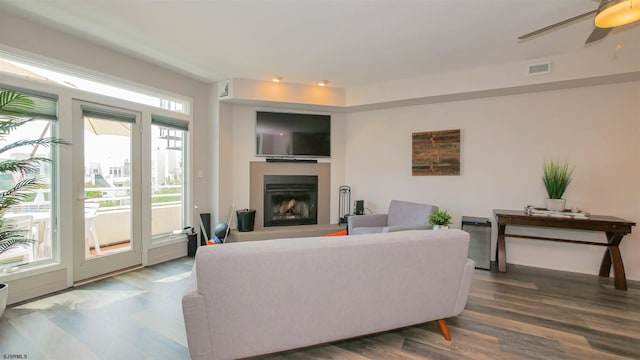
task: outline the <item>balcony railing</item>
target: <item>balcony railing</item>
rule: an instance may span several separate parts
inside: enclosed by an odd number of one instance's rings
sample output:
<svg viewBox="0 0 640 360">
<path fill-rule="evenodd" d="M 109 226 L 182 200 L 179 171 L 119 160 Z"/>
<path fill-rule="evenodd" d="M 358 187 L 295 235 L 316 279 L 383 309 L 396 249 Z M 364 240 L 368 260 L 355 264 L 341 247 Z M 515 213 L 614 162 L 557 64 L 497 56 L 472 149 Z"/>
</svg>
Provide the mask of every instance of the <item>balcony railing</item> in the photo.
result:
<svg viewBox="0 0 640 360">
<path fill-rule="evenodd" d="M 129 242 L 131 238 L 131 230 L 130 197 L 125 195 L 130 190 L 126 188 L 117 188 L 115 193 L 113 188 L 91 188 L 86 191 L 87 198 L 86 202 L 101 204 L 94 218 L 95 235 L 101 248 Z M 26 246 L 23 252 L 11 259 L 12 264 L 26 263 L 36 260 L 47 259 L 51 257 L 50 201 L 49 203 L 49 189 L 41 189 L 34 194 L 33 201 L 28 201 L 12 207 L 6 217 L 32 215 L 33 223 L 30 236 L 36 240 L 35 244 Z M 182 229 L 182 193 L 162 193 L 163 189 L 169 189 L 182 188 L 179 186 L 162 186 L 152 197 L 152 235 L 169 234 L 176 230 Z M 102 197 L 89 197 L 97 191 L 101 193 Z M 0 268 L 6 263 L 0 255 Z M 111 193 L 115 196 L 104 196 L 105 193 Z M 93 242 L 89 243 L 93 248 Z"/>
</svg>

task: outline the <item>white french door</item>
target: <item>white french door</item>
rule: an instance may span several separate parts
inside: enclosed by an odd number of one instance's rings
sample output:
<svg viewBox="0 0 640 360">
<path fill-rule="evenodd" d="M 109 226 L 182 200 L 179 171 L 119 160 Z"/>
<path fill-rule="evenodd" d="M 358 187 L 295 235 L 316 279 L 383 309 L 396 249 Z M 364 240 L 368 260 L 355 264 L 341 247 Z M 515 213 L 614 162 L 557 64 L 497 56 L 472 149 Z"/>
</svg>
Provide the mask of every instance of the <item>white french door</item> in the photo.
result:
<svg viewBox="0 0 640 360">
<path fill-rule="evenodd" d="M 75 100 L 73 106 L 73 146 L 74 152 L 73 175 L 73 185 L 75 196 L 73 209 L 74 229 L 74 282 L 76 282 L 142 264 L 141 239 L 141 147 L 140 116 L 139 112 Z"/>
</svg>

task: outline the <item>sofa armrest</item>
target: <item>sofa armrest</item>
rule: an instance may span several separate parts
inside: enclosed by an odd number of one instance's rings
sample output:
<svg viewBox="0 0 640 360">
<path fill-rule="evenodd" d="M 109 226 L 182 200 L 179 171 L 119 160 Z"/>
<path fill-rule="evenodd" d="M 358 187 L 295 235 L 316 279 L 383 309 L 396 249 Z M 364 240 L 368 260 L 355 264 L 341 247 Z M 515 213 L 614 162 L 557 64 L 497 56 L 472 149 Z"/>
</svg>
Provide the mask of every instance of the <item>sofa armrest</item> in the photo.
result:
<svg viewBox="0 0 640 360">
<path fill-rule="evenodd" d="M 210 330 L 208 321 L 203 321 L 202 317 L 208 317 L 206 305 L 204 297 L 198 292 L 196 267 L 195 263 L 187 283 L 182 299 L 182 307 L 189 352 L 192 359 L 209 359 L 213 357 L 213 350 L 211 346 Z"/>
<path fill-rule="evenodd" d="M 464 270 L 460 281 L 457 298 L 455 304 L 453 314 L 455 314 L 451 316 L 456 316 L 460 314 L 464 309 L 470 292 L 471 283 L 475 267 L 475 262 L 471 259 L 467 259 L 467 260 L 464 266 Z"/>
<path fill-rule="evenodd" d="M 351 234 L 353 233 L 353 228 L 364 227 L 382 227 L 387 226 L 387 214 L 375 214 L 371 215 L 356 215 L 347 217 L 348 225 L 348 233 Z"/>
<path fill-rule="evenodd" d="M 388 226 L 383 228 L 383 232 L 392 232 L 410 230 L 432 230 L 434 226 L 427 224 L 425 225 L 404 225 Z"/>
</svg>

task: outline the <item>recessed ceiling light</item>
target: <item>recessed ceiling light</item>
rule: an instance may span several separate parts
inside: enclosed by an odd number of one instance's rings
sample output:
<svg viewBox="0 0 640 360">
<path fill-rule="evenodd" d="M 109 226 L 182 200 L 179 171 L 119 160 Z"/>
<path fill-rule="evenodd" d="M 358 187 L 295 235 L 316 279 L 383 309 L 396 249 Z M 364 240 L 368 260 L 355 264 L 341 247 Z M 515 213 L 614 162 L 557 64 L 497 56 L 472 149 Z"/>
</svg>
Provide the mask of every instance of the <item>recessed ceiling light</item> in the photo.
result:
<svg viewBox="0 0 640 360">
<path fill-rule="evenodd" d="M 273 76 L 272 79 L 273 82 L 280 82 L 284 79 L 280 76 Z"/>
<path fill-rule="evenodd" d="M 322 80 L 318 82 L 317 85 L 319 86 L 323 86 L 323 87 L 328 85 L 329 82 L 326 80 Z"/>
</svg>

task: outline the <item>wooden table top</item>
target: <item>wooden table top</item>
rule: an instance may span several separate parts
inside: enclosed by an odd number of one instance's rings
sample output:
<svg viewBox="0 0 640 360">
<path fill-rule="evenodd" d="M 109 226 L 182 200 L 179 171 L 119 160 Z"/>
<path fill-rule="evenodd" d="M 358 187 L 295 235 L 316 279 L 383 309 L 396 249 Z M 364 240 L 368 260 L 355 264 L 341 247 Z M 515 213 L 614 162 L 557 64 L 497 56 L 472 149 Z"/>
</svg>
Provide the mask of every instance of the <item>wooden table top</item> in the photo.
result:
<svg viewBox="0 0 640 360">
<path fill-rule="evenodd" d="M 599 231 L 631 232 L 631 227 L 637 224 L 634 222 L 613 216 L 601 215 L 590 215 L 589 218 L 572 218 L 556 217 L 548 215 L 531 215 L 526 213 L 522 210 L 510 210 L 494 209 L 493 211 L 498 221 L 498 224 L 504 224 L 523 225 L 564 228 Z"/>
</svg>

